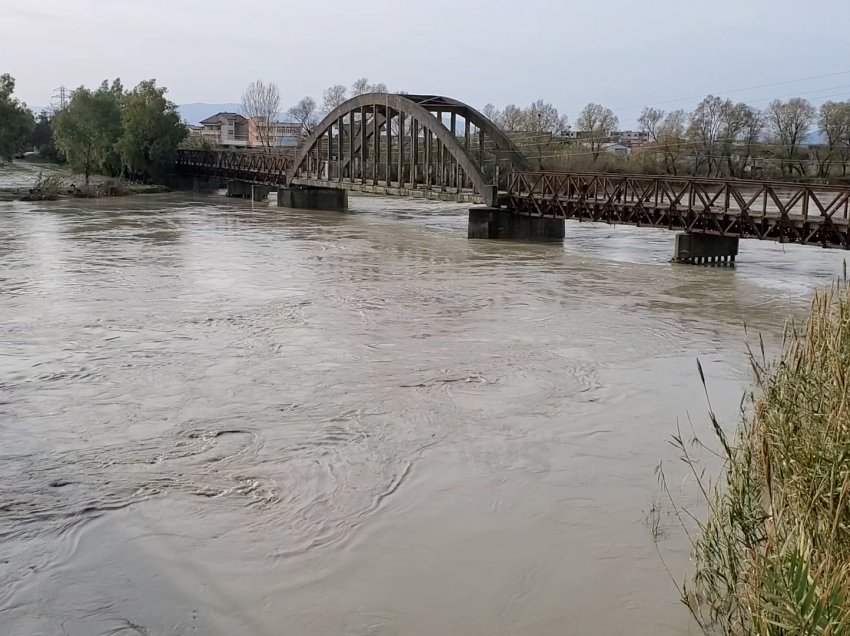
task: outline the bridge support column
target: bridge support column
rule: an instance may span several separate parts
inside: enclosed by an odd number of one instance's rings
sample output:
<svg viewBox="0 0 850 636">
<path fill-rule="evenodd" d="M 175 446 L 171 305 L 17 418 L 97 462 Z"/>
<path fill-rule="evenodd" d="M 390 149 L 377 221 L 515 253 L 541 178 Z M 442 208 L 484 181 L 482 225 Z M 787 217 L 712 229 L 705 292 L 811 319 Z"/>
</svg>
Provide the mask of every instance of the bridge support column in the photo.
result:
<svg viewBox="0 0 850 636">
<path fill-rule="evenodd" d="M 348 209 L 348 190 L 331 188 L 283 188 L 278 191 L 278 207 L 313 210 L 325 210 L 344 211 Z"/>
<path fill-rule="evenodd" d="M 733 266 L 738 252 L 739 237 L 704 234 L 681 233 L 676 235 L 674 255 L 672 262 L 677 263 L 711 265 L 726 265 Z"/>
<path fill-rule="evenodd" d="M 506 239 L 540 241 L 558 241 L 563 240 L 565 233 L 565 219 L 557 218 L 520 215 L 509 209 L 485 207 L 469 209 L 468 234 L 468 239 Z"/>
<path fill-rule="evenodd" d="M 227 180 L 227 187 L 226 196 L 232 197 L 253 199 L 255 201 L 263 201 L 267 200 L 270 192 L 270 188 L 266 186 L 258 185 L 247 182 L 232 180 Z"/>
</svg>

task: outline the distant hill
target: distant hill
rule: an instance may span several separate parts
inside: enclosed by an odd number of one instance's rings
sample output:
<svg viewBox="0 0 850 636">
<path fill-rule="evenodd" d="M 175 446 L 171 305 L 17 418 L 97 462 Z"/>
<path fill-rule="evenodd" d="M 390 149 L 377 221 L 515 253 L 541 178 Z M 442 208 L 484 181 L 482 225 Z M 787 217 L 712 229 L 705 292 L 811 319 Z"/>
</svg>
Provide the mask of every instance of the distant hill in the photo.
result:
<svg viewBox="0 0 850 636">
<path fill-rule="evenodd" d="M 190 104 L 178 105 L 178 109 L 182 118 L 187 122 L 191 124 L 197 124 L 201 121 L 219 112 L 240 112 L 241 108 L 241 104 L 235 103 L 192 103 Z"/>
</svg>

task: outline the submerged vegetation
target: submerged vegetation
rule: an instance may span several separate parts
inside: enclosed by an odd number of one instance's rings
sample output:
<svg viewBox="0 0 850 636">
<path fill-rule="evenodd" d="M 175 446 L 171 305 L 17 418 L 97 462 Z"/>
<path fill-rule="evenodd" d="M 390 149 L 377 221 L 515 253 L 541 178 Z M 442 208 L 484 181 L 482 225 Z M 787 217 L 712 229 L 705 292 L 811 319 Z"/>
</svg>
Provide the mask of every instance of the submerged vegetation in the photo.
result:
<svg viewBox="0 0 850 636">
<path fill-rule="evenodd" d="M 709 520 L 699 523 L 700 534 L 694 540 L 695 577 L 682 588 L 683 598 L 706 633 L 766 635 L 813 634 L 831 636 L 850 634 L 850 415 L 850 289 L 844 284 L 816 295 L 804 327 L 789 326 L 782 357 L 777 365 L 766 365 L 763 349 L 760 356 L 751 354 L 757 389 L 751 414 L 745 418 L 734 439 L 728 439 L 712 414 L 712 419 L 725 462 L 724 481 L 708 485 L 681 436 L 674 439 L 697 480 L 709 505 Z M 679 518 L 687 525 L 689 512 L 677 507 Z"/>
</svg>

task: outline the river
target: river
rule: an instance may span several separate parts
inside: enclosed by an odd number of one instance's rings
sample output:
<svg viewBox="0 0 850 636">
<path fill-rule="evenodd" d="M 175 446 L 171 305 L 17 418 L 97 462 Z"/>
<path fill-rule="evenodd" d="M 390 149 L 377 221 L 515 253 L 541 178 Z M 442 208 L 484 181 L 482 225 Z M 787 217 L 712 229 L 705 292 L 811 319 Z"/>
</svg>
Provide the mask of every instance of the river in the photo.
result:
<svg viewBox="0 0 850 636">
<path fill-rule="evenodd" d="M 672 232 L 569 222 L 564 246 L 466 240 L 466 208 L 441 203 L 353 197 L 351 213 L 293 211 L 233 200 L 157 195 L 127 199 L 36 204 L 0 203 L 0 629 L 3 635 L 397 635 L 527 636 L 565 634 L 656 636 L 694 631 L 663 563 L 677 579 L 689 573 L 688 544 L 663 502 L 657 547 L 646 515 L 658 493 L 655 466 L 664 460 L 676 496 L 700 512 L 669 441 L 678 423 L 710 439 L 696 359 L 703 361 L 713 405 L 726 426 L 734 426 L 742 394 L 751 383 L 744 343 L 762 334 L 770 354 L 777 351 L 786 317 L 805 313 L 811 292 L 842 274 L 843 253 L 743 240 L 736 270 L 670 265 Z"/>
</svg>

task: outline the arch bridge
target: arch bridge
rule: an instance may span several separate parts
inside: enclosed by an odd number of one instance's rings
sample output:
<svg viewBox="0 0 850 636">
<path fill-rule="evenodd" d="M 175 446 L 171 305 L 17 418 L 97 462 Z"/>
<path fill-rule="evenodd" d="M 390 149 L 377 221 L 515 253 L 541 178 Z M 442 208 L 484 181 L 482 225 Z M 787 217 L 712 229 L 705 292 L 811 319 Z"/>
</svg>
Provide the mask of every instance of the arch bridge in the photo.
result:
<svg viewBox="0 0 850 636">
<path fill-rule="evenodd" d="M 297 154 L 287 173 L 289 186 L 328 187 L 374 193 L 498 204 L 499 192 L 505 192 L 511 171 L 530 169 L 527 160 L 501 130 L 479 111 L 457 100 L 441 96 L 373 93 L 359 96 L 349 100 L 327 115 L 311 133 Z"/>
</svg>

